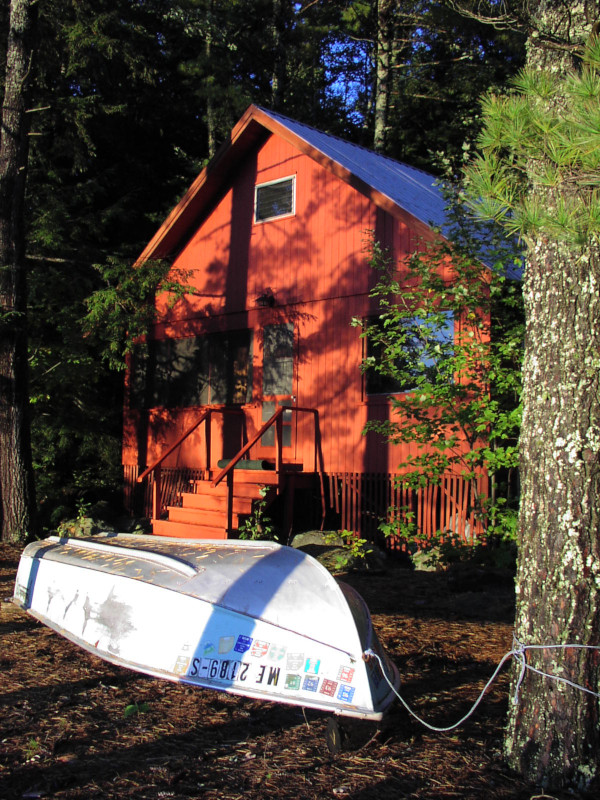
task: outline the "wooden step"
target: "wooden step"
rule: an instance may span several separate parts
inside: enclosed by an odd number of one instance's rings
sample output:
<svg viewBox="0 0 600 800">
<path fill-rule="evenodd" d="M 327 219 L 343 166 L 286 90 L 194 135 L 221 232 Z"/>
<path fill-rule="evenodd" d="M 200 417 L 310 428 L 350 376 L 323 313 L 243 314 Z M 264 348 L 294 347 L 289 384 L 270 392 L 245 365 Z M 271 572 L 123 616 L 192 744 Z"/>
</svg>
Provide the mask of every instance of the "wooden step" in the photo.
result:
<svg viewBox="0 0 600 800">
<path fill-rule="evenodd" d="M 204 509 L 196 508 L 168 507 L 169 521 L 212 527 L 227 527 L 227 515 L 226 510 L 222 511 L 209 511 Z M 238 528 L 238 514 L 232 513 L 232 528 Z"/>
<path fill-rule="evenodd" d="M 194 492 L 184 494 L 192 494 L 215 497 L 226 497 L 228 493 L 228 487 L 225 480 L 215 487 L 213 487 L 210 481 L 198 481 L 194 483 Z M 245 497 L 251 499 L 257 499 L 261 496 L 260 491 L 262 484 L 253 484 L 252 482 L 238 481 L 234 481 L 234 495 L 240 497 Z"/>
<path fill-rule="evenodd" d="M 197 539 L 227 539 L 227 532 L 225 527 L 214 527 L 177 522 L 166 520 L 154 520 L 152 524 L 153 534 L 161 536 Z"/>
<path fill-rule="evenodd" d="M 182 508 L 188 508 L 203 509 L 207 511 L 226 511 L 227 507 L 227 497 L 224 495 L 199 494 L 181 493 Z M 252 510 L 252 503 L 255 498 L 234 496 L 232 503 L 232 509 L 233 513 L 242 514 L 249 514 Z"/>
<path fill-rule="evenodd" d="M 226 481 L 222 481 L 218 486 L 214 487 L 212 483 L 219 471 L 211 471 L 210 479 L 194 481 L 191 487 L 193 491 L 180 493 L 181 506 L 169 506 L 168 511 L 169 516 L 167 520 L 153 520 L 153 533 L 162 536 L 201 539 L 227 539 L 227 509 L 229 489 Z M 262 498 L 265 486 L 269 488 L 265 498 L 269 500 L 277 495 L 281 476 L 272 470 L 246 470 L 239 468 L 234 473 L 231 528 L 234 530 L 240 527 L 240 521 L 252 513 L 253 502 Z M 283 466 L 283 471 L 296 472 L 302 469 L 302 464 L 288 464 Z"/>
</svg>

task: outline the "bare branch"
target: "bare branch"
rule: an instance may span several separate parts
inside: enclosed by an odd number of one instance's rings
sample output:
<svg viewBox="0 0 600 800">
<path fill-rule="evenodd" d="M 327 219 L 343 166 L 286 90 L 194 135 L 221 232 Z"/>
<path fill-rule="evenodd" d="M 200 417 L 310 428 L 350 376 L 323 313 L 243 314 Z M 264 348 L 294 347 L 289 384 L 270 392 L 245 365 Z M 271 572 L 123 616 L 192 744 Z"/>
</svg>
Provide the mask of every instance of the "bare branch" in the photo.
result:
<svg viewBox="0 0 600 800">
<path fill-rule="evenodd" d="M 447 5 L 455 11 L 465 17 L 485 24 L 489 24 L 498 30 L 516 30 L 523 31 L 525 28 L 524 18 L 508 12 L 505 2 L 494 3 L 493 5 L 487 0 L 479 0 L 472 8 L 467 6 L 460 0 L 446 0 Z"/>
<path fill-rule="evenodd" d="M 523 0 L 517 10 L 508 9 L 508 4 L 503 0 L 493 3 L 488 0 L 478 0 L 472 4 L 467 0 L 446 0 L 446 4 L 453 10 L 468 19 L 493 26 L 496 30 L 511 30 L 525 34 L 539 46 L 552 50 L 573 54 L 581 52 L 582 48 L 581 43 L 574 43 L 569 40 L 569 33 L 571 25 L 562 28 L 562 33 L 549 29 L 540 23 L 539 15 L 534 12 L 539 0 Z M 562 0 L 563 12 L 564 17 L 571 18 L 571 0 Z"/>
</svg>

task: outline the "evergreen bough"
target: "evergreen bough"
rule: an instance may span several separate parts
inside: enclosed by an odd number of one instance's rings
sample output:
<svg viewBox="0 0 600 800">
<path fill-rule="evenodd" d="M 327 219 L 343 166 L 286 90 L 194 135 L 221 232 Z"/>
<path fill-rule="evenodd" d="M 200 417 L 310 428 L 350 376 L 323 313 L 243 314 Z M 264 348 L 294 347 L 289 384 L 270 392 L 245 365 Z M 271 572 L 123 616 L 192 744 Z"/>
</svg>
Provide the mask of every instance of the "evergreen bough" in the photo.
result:
<svg viewBox="0 0 600 800">
<path fill-rule="evenodd" d="M 478 216 L 502 223 L 508 232 L 530 241 L 540 235 L 578 245 L 600 237 L 600 189 L 598 179 L 600 164 L 600 38 L 594 35 L 585 47 L 580 70 L 564 74 L 527 67 L 514 79 L 512 91 L 506 95 L 487 95 L 483 101 L 483 130 L 479 138 L 480 153 L 467 171 L 467 201 Z"/>
</svg>

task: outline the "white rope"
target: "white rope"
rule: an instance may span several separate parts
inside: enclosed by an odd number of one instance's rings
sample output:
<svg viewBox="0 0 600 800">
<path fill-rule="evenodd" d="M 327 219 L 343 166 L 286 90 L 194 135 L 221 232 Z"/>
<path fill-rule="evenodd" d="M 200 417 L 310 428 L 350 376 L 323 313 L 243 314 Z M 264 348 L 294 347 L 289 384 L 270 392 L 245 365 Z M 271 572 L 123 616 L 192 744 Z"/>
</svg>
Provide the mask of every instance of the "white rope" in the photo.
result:
<svg viewBox="0 0 600 800">
<path fill-rule="evenodd" d="M 516 660 L 520 663 L 521 667 L 519 675 L 516 684 L 515 691 L 512 702 L 514 706 L 518 705 L 519 699 L 519 693 L 521 685 L 524 679 L 526 669 L 528 667 L 525 656 L 525 652 L 521 645 L 518 650 L 513 650 Z"/>
<path fill-rule="evenodd" d="M 438 727 L 430 724 L 417 715 L 399 693 L 388 678 L 383 666 L 381 659 L 378 654 L 371 650 L 366 650 L 365 655 L 369 657 L 374 656 L 379 663 L 381 670 L 386 681 L 406 710 L 419 722 L 427 728 L 435 732 L 448 732 L 459 726 L 471 716 L 479 705 L 485 694 L 497 676 L 505 662 L 512 656 L 516 654 L 516 651 L 510 651 L 504 655 L 491 677 L 481 692 L 479 696 L 471 708 L 459 721 L 448 727 Z"/>
<path fill-rule="evenodd" d="M 600 650 L 600 647 L 596 646 L 580 644 L 560 644 L 538 645 L 523 645 L 513 635 L 513 645 L 515 645 L 522 665 L 521 673 L 513 701 L 516 705 L 518 701 L 518 691 L 524 674 L 524 670 L 527 669 L 541 676 L 567 685 L 596 697 L 600 698 L 600 693 L 594 691 L 588 688 L 561 676 L 554 675 L 543 671 L 527 663 L 525 653 L 529 650 L 575 649 L 584 650 Z"/>
<path fill-rule="evenodd" d="M 551 680 L 563 683 L 599 698 L 600 694 L 565 678 L 548 673 L 538 669 L 527 663 L 526 654 L 527 650 L 558 649 L 600 650 L 598 646 L 574 644 L 550 645 L 523 645 L 514 638 L 515 647 L 503 656 L 493 673 L 469 711 L 458 722 L 446 727 L 440 727 L 432 725 L 417 715 L 399 693 L 388 677 L 385 670 L 380 656 L 371 649 L 366 650 L 364 654 L 367 658 L 374 657 L 378 662 L 384 678 L 391 689 L 407 711 L 421 724 L 430 730 L 436 732 L 449 732 L 463 724 L 475 711 L 507 660 L 512 657 L 521 665 L 512 702 L 516 705 L 519 699 L 519 691 L 527 669 Z"/>
</svg>

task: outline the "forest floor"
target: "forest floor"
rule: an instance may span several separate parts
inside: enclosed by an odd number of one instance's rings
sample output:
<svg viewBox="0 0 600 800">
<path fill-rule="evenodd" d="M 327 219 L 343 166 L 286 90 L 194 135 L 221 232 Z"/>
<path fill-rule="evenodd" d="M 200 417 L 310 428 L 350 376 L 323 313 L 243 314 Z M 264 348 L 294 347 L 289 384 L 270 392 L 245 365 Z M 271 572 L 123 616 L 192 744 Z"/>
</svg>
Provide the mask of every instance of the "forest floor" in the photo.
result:
<svg viewBox="0 0 600 800">
<path fill-rule="evenodd" d="M 340 798 L 344 800 L 429 799 L 525 800 L 554 797 L 558 800 L 599 797 L 598 787 L 587 794 L 543 793 L 508 771 L 501 761 L 501 743 L 508 702 L 508 665 L 473 716 L 453 732 L 442 734 L 427 731 L 396 702 L 378 730 L 370 723 L 348 721 L 354 729 L 352 748 L 332 757 L 324 739 L 329 715 L 156 680 L 106 663 L 73 645 L 7 601 L 11 595 L 20 550 L 0 544 L 0 800 L 28 798 L 120 798 L 201 800 Z M 438 726 L 450 725 L 465 714 L 510 646 L 514 596 L 510 573 L 471 567 L 439 573 L 416 572 L 391 564 L 383 574 L 357 573 L 342 577 L 362 594 L 369 605 L 378 635 L 401 673 L 403 696 L 423 718 Z"/>
</svg>

